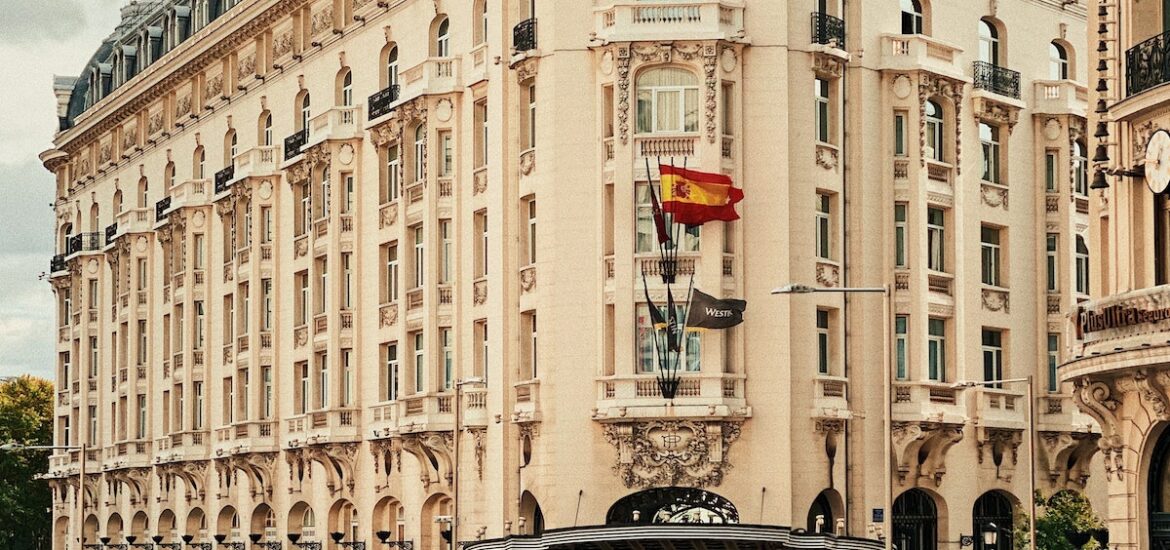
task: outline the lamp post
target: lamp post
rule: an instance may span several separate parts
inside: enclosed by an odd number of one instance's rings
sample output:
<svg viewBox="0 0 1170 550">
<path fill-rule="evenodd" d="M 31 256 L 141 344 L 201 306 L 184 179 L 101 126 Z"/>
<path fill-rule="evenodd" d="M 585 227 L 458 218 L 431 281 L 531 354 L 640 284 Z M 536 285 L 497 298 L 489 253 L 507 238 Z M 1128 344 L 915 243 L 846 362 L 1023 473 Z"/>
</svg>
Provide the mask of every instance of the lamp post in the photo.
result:
<svg viewBox="0 0 1170 550">
<path fill-rule="evenodd" d="M 124 537 L 128 544 L 130 549 L 135 550 L 153 550 L 154 545 L 149 542 L 137 543 L 138 537 L 134 535 L 128 535 Z"/>
<path fill-rule="evenodd" d="M 302 550 L 322 550 L 321 542 L 311 541 L 300 542 L 301 533 L 288 533 L 287 536 L 292 545 Z"/>
<path fill-rule="evenodd" d="M 885 332 L 883 340 L 883 413 L 884 433 L 883 442 L 883 463 L 885 474 L 882 522 L 882 532 L 886 550 L 891 550 L 893 546 L 892 519 L 893 496 L 892 431 L 892 374 L 890 341 L 892 333 L 891 305 L 892 291 L 889 286 L 877 287 L 850 287 L 824 288 L 801 284 L 789 284 L 772 290 L 770 294 L 777 295 L 812 294 L 817 293 L 854 294 L 883 294 L 883 325 Z"/>
<path fill-rule="evenodd" d="M 1029 483 L 1028 490 L 1029 510 L 1029 549 L 1036 550 L 1036 531 L 1035 524 L 1037 509 L 1035 494 L 1036 488 L 1035 458 L 1036 460 L 1035 447 L 1036 426 L 1033 396 L 1033 376 L 1029 375 L 1020 378 L 980 381 L 963 381 L 957 382 L 951 386 L 957 388 L 999 386 L 1004 384 L 1025 383 L 1025 395 L 1028 420 L 1027 449 L 1029 457 Z M 995 524 L 990 524 L 993 528 Z"/>
<path fill-rule="evenodd" d="M 341 542 L 345 535 L 343 532 L 332 532 L 330 535 L 333 541 L 338 547 L 350 550 L 366 550 L 366 543 L 363 541 L 353 541 Z"/>
<path fill-rule="evenodd" d="M 201 542 L 197 543 L 193 542 L 194 536 L 190 534 L 186 534 L 181 537 L 184 543 L 190 548 L 196 550 L 212 550 L 212 545 L 208 542 Z"/>
<path fill-rule="evenodd" d="M 392 533 L 387 530 L 380 530 L 375 533 L 381 544 L 386 545 L 388 549 L 391 548 L 397 548 L 400 550 L 413 550 L 413 541 L 402 541 L 390 540 Z"/>
<path fill-rule="evenodd" d="M 68 451 L 79 450 L 79 480 L 76 495 L 76 521 L 77 529 L 75 535 L 79 545 L 84 548 L 84 539 L 82 533 L 84 526 L 84 486 L 87 449 L 85 444 L 77 445 L 24 445 L 13 441 L 0 445 L 0 451 L 46 450 L 55 451 L 59 450 Z"/>
<path fill-rule="evenodd" d="M 151 538 L 157 547 L 161 549 L 174 550 L 181 550 L 182 544 L 177 542 L 168 543 L 164 543 L 161 541 L 165 538 L 163 535 L 155 533 L 157 534 Z"/>
<path fill-rule="evenodd" d="M 245 550 L 245 543 L 237 541 L 233 542 L 225 542 L 227 537 L 225 534 L 220 533 L 215 535 L 213 537 L 219 547 L 226 548 L 233 550 Z"/>
<path fill-rule="evenodd" d="M 449 525 L 451 533 L 450 546 L 451 550 L 455 550 L 458 538 L 459 514 L 459 486 L 460 443 L 462 428 L 462 396 L 462 389 L 464 385 L 478 385 L 484 383 L 484 379 L 479 377 L 470 377 L 454 382 L 455 395 L 454 414 L 452 484 L 452 515 Z"/>
<path fill-rule="evenodd" d="M 283 544 L 280 540 L 261 541 L 263 535 L 259 533 L 250 533 L 249 538 L 253 544 L 253 549 L 274 550 L 282 550 Z"/>
</svg>

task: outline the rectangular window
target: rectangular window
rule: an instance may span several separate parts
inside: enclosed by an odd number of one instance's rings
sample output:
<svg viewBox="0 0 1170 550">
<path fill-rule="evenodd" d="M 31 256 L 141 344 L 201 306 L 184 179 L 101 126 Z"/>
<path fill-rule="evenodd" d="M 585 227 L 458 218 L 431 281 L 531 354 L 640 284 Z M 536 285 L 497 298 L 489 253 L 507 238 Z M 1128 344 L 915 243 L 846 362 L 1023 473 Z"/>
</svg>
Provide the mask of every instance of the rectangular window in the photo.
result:
<svg viewBox="0 0 1170 550">
<path fill-rule="evenodd" d="M 478 346 L 477 347 L 478 354 L 476 358 L 479 369 L 478 374 L 486 383 L 488 379 L 489 367 L 488 329 L 486 320 L 476 322 L 476 330 Z"/>
<path fill-rule="evenodd" d="M 814 91 L 815 101 L 815 119 L 816 141 L 828 144 L 831 140 L 830 129 L 830 85 L 828 80 L 817 78 L 815 81 Z"/>
<path fill-rule="evenodd" d="M 193 409 L 193 422 L 192 429 L 197 430 L 202 429 L 204 424 L 204 391 L 202 382 L 197 381 L 193 383 L 194 404 Z"/>
<path fill-rule="evenodd" d="M 310 393 L 309 385 L 310 383 L 310 377 L 309 366 L 307 362 L 301 362 L 297 368 L 299 376 L 297 412 L 299 414 L 303 414 L 307 412 Z"/>
<path fill-rule="evenodd" d="M 946 367 L 946 321 L 942 319 L 930 318 L 928 325 L 928 377 L 930 381 L 945 382 L 947 378 Z"/>
<path fill-rule="evenodd" d="M 264 420 L 271 419 L 273 414 L 273 407 L 274 389 L 272 375 L 272 367 L 268 366 L 263 366 L 261 370 L 263 386 L 262 403 L 261 413 Z"/>
<path fill-rule="evenodd" d="M 528 223 L 527 224 L 527 264 L 534 265 L 536 261 L 536 201 L 535 198 L 526 201 Z"/>
<path fill-rule="evenodd" d="M 89 369 L 89 378 L 96 378 L 98 374 L 99 359 L 98 344 L 98 337 L 90 337 L 89 340 L 90 360 Z"/>
<path fill-rule="evenodd" d="M 247 283 L 239 286 L 239 295 L 241 299 L 239 334 L 245 334 L 249 331 L 250 321 L 250 287 Z"/>
<path fill-rule="evenodd" d="M 908 369 L 908 353 L 909 347 L 908 322 L 908 316 L 904 315 L 899 315 L 895 317 L 895 376 L 897 380 L 907 380 L 909 376 Z"/>
<path fill-rule="evenodd" d="M 825 259 L 831 259 L 832 226 L 831 221 L 831 209 L 830 198 L 828 195 L 817 193 L 816 216 L 816 223 L 815 244 L 818 258 Z"/>
<path fill-rule="evenodd" d="M 475 166 L 478 168 L 488 165 L 488 112 L 486 100 L 482 100 L 475 104 L 474 120 L 476 129 L 474 136 L 475 154 Z"/>
<path fill-rule="evenodd" d="M 729 83 L 725 83 L 722 87 L 722 132 L 724 136 L 734 136 L 734 131 L 734 89 L 733 85 Z M 612 133 L 610 135 L 606 137 L 612 137 Z"/>
<path fill-rule="evenodd" d="M 147 262 L 145 258 L 140 258 L 137 263 L 138 267 L 137 274 L 137 290 L 144 290 L 147 288 L 148 280 L 148 275 Z"/>
<path fill-rule="evenodd" d="M 205 338 L 205 310 L 203 301 L 194 301 L 195 319 L 195 329 L 193 350 L 202 350 Z"/>
<path fill-rule="evenodd" d="M 145 395 L 137 395 L 137 415 L 136 438 L 140 440 L 144 439 L 146 436 L 147 416 L 147 400 Z"/>
<path fill-rule="evenodd" d="M 984 381 L 998 381 L 1003 379 L 1003 355 L 1002 332 L 997 330 L 982 329 L 982 345 L 984 376 Z M 988 385 L 988 387 L 1002 388 L 1002 384 L 998 383 Z"/>
<path fill-rule="evenodd" d="M 1054 193 L 1058 192 L 1057 173 L 1057 151 L 1047 151 L 1045 154 L 1045 190 L 1049 193 Z"/>
<path fill-rule="evenodd" d="M 1058 234 L 1050 233 L 1046 237 L 1046 274 L 1047 284 L 1046 288 L 1049 293 L 1054 293 L 1059 291 L 1059 274 L 1058 251 Z"/>
<path fill-rule="evenodd" d="M 454 147 L 452 135 L 449 131 L 440 132 L 439 138 L 440 146 L 440 176 L 452 176 L 454 173 Z"/>
<path fill-rule="evenodd" d="M 1077 236 L 1076 241 L 1075 263 L 1076 279 L 1076 292 L 1080 294 L 1089 294 L 1089 251 L 1084 241 L 1083 237 Z"/>
<path fill-rule="evenodd" d="M 658 350 L 665 350 L 669 342 L 666 337 L 666 331 L 655 329 L 650 314 L 649 306 L 645 304 L 638 304 L 636 311 L 636 341 L 638 357 L 637 367 L 638 373 L 658 373 L 661 364 Z M 687 331 L 682 337 L 685 354 L 680 360 L 679 370 L 687 372 L 700 372 L 701 346 L 700 333 L 695 331 Z M 682 307 L 676 307 L 676 313 L 680 327 L 682 322 Z M 666 318 L 667 312 L 665 307 L 659 307 L 660 313 Z"/>
<path fill-rule="evenodd" d="M 200 270 L 204 269 L 205 249 L 205 238 L 203 234 L 195 234 L 193 237 L 193 269 Z"/>
<path fill-rule="evenodd" d="M 414 332 L 413 337 L 414 378 L 414 393 L 421 393 L 425 391 L 425 366 L 424 343 L 424 336 L 422 332 Z"/>
<path fill-rule="evenodd" d="M 527 148 L 531 149 L 536 147 L 536 89 L 535 81 L 527 86 L 527 99 L 528 101 L 526 133 L 527 133 Z"/>
<path fill-rule="evenodd" d="M 340 202 L 341 214 L 352 214 L 355 189 L 355 179 L 352 173 L 343 173 L 341 178 L 342 182 Z"/>
<path fill-rule="evenodd" d="M 262 206 L 260 210 L 261 214 L 261 242 L 266 244 L 272 241 L 273 231 L 273 225 L 272 208 L 268 206 Z"/>
<path fill-rule="evenodd" d="M 302 271 L 296 275 L 298 289 L 297 304 L 297 315 L 298 325 L 305 325 L 307 321 L 309 309 L 309 277 L 307 271 Z"/>
<path fill-rule="evenodd" d="M 389 202 L 397 200 L 399 196 L 400 189 L 401 165 L 398 144 L 392 144 L 387 149 L 387 153 L 386 173 L 384 195 L 384 202 Z"/>
<path fill-rule="evenodd" d="M 537 343 L 538 339 L 537 326 L 537 316 L 535 312 L 525 315 L 524 324 L 526 325 L 528 336 L 527 356 L 528 368 L 528 375 L 530 379 L 536 379 L 539 373 L 538 368 L 538 350 Z"/>
<path fill-rule="evenodd" d="M 1082 197 L 1087 197 L 1088 193 L 1088 160 L 1085 156 L 1085 151 L 1080 142 L 1074 142 L 1074 146 L 1072 151 L 1073 185 L 1073 190 L 1076 195 Z"/>
<path fill-rule="evenodd" d="M 250 400 L 251 396 L 250 389 L 250 374 L 248 369 L 241 369 L 238 374 L 238 379 L 240 383 L 241 389 L 239 393 L 240 396 L 239 400 L 240 418 L 245 421 L 250 420 Z"/>
<path fill-rule="evenodd" d="M 980 124 L 979 129 L 983 155 L 983 170 L 982 179 L 987 182 L 996 183 L 1001 183 L 1001 178 L 1000 135 L 1000 131 L 999 127 L 986 124 Z"/>
<path fill-rule="evenodd" d="M 443 390 L 449 390 L 454 388 L 454 355 L 452 329 L 443 327 L 440 331 L 440 337 L 442 348 L 442 362 Z"/>
<path fill-rule="evenodd" d="M 1060 333 L 1047 333 L 1047 359 L 1048 373 L 1047 391 L 1051 393 L 1056 393 L 1059 389 L 1058 369 L 1060 358 L 1059 348 L 1060 346 Z"/>
<path fill-rule="evenodd" d="M 636 230 L 635 253 L 646 253 L 659 252 L 659 242 L 653 212 L 653 203 L 650 186 L 645 184 L 635 186 L 636 200 Z M 698 252 L 700 248 L 700 226 L 689 226 L 680 233 L 678 244 L 680 251 L 687 252 Z M 669 249 L 673 250 L 676 245 L 671 235 L 665 245 Z M 665 221 L 667 228 L 671 226 L 672 214 L 665 214 Z"/>
<path fill-rule="evenodd" d="M 487 276 L 489 261 L 488 242 L 489 235 L 488 228 L 488 219 L 486 211 L 480 211 L 475 214 L 475 224 L 478 237 L 478 242 L 475 248 L 476 262 L 476 269 L 475 274 L 477 278 Z"/>
<path fill-rule="evenodd" d="M 908 260 L 906 244 L 907 216 L 907 205 L 904 203 L 896 203 L 894 210 L 895 227 L 894 231 L 895 251 L 895 268 L 904 268 L 908 267 Z"/>
<path fill-rule="evenodd" d="M 317 377 L 317 409 L 325 409 L 330 406 L 329 391 L 329 373 L 328 354 L 325 352 L 316 353 Z"/>
<path fill-rule="evenodd" d="M 817 309 L 816 314 L 817 338 L 817 356 L 818 374 L 827 375 L 830 373 L 830 353 L 831 355 L 830 340 L 829 311 Z"/>
<path fill-rule="evenodd" d="M 441 219 L 439 223 L 441 245 L 440 254 L 440 284 L 447 284 L 453 282 L 454 264 L 453 253 L 454 255 L 452 228 L 452 222 L 448 219 Z"/>
<path fill-rule="evenodd" d="M 396 302 L 398 298 L 399 280 L 399 266 L 397 242 L 392 242 L 383 246 L 383 254 L 385 267 L 383 273 L 383 303 L 392 303 Z"/>
<path fill-rule="evenodd" d="M 420 224 L 413 229 L 414 251 L 414 273 L 413 288 L 421 288 L 425 282 L 425 245 L 423 228 Z"/>
<path fill-rule="evenodd" d="M 398 399 L 399 391 L 399 369 L 398 346 L 396 341 L 385 345 L 383 354 L 385 358 L 384 388 L 382 397 L 384 401 L 394 401 Z"/>
<path fill-rule="evenodd" d="M 903 111 L 896 111 L 894 115 L 894 152 L 895 156 L 907 156 L 908 152 L 907 113 Z"/>
<path fill-rule="evenodd" d="M 341 406 L 346 407 L 351 406 L 354 401 L 354 376 L 351 359 L 352 353 L 352 349 L 343 349 L 341 352 L 341 368 L 342 372 L 341 399 Z"/>
<path fill-rule="evenodd" d="M 312 200 L 309 185 L 306 183 L 298 186 L 297 190 L 300 208 L 297 210 L 296 227 L 296 235 L 302 235 L 306 233 L 312 216 Z"/>
<path fill-rule="evenodd" d="M 981 229 L 981 263 L 982 283 L 991 286 L 1001 286 L 1000 270 L 1000 256 L 1001 252 L 1000 241 L 1000 229 L 984 226 Z"/>
<path fill-rule="evenodd" d="M 223 393 L 222 408 L 223 420 L 225 425 L 231 425 L 234 421 L 235 395 L 232 377 L 225 377 L 222 381 Z"/>
<path fill-rule="evenodd" d="M 352 280 L 353 276 L 352 253 L 345 252 L 340 255 L 342 269 L 341 308 L 344 310 L 351 310 L 353 301 L 353 287 Z"/>
<path fill-rule="evenodd" d="M 945 239 L 945 216 L 943 210 L 935 208 L 929 208 L 927 218 L 928 262 L 928 269 L 941 272 L 945 271 L 944 255 Z"/>
<path fill-rule="evenodd" d="M 266 331 L 272 329 L 273 325 L 273 304 L 272 279 L 261 279 L 262 303 L 261 322 L 262 324 L 261 329 Z"/>
<path fill-rule="evenodd" d="M 318 276 L 315 290 L 317 307 L 315 313 L 319 314 L 327 312 L 329 307 L 328 264 L 328 256 L 322 256 L 316 263 Z"/>
<path fill-rule="evenodd" d="M 137 365 L 143 366 L 147 363 L 148 345 L 147 325 L 145 320 L 139 320 L 137 323 L 137 334 L 138 338 L 137 343 Z"/>
</svg>

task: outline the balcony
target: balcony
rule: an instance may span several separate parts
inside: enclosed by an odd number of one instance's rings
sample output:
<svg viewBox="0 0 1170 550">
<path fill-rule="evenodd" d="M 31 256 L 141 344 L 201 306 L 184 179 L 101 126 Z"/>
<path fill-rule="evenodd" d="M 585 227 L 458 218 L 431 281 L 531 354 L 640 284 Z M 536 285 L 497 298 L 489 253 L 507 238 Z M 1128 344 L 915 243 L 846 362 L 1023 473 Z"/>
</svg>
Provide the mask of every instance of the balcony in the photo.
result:
<svg viewBox="0 0 1170 550">
<path fill-rule="evenodd" d="M 155 439 L 154 443 L 156 463 L 195 460 L 205 460 L 209 457 L 208 432 L 204 430 L 192 430 L 194 431 L 174 432 L 169 436 Z"/>
<path fill-rule="evenodd" d="M 397 84 L 393 84 L 368 97 L 368 120 L 374 120 L 390 113 L 393 109 L 393 105 L 398 101 L 400 93 L 400 86 Z"/>
<path fill-rule="evenodd" d="M 193 179 L 184 181 L 174 186 L 170 190 L 169 195 L 172 200 L 172 208 L 175 209 L 186 207 L 195 207 L 208 205 L 210 197 L 207 191 L 213 188 L 213 182 L 206 179 Z"/>
<path fill-rule="evenodd" d="M 102 237 L 100 233 L 96 232 L 90 232 L 70 236 L 68 243 L 68 255 L 70 256 L 81 253 L 101 251 L 102 245 Z"/>
<path fill-rule="evenodd" d="M 957 79 L 965 78 L 962 72 L 955 62 L 963 50 L 957 46 L 925 35 L 884 34 L 882 38 L 881 58 L 879 64 L 880 69 L 895 72 L 923 70 Z"/>
<path fill-rule="evenodd" d="M 513 29 L 513 39 L 512 45 L 514 52 L 521 53 L 537 49 L 537 22 L 536 18 L 531 18 L 520 22 Z"/>
<path fill-rule="evenodd" d="M 460 58 L 429 58 L 421 63 L 403 71 L 400 76 L 402 91 L 401 97 L 403 101 L 424 95 L 441 94 L 454 92 L 462 90 L 460 66 Z"/>
<path fill-rule="evenodd" d="M 309 122 L 309 134 L 306 142 L 302 145 L 302 149 L 330 140 L 343 140 L 352 139 L 358 136 L 358 128 L 355 122 L 358 115 L 361 111 L 361 107 L 349 106 L 347 107 L 334 107 L 312 118 Z"/>
<path fill-rule="evenodd" d="M 1023 430 L 1026 426 L 1026 408 L 1027 404 L 1022 389 L 1003 389 L 987 387 L 973 387 L 964 390 L 967 394 L 968 414 L 977 424 L 983 427 L 1016 429 Z"/>
<path fill-rule="evenodd" d="M 967 411 L 960 399 L 960 391 L 944 383 L 922 382 L 896 382 L 894 389 L 893 417 L 895 421 L 905 421 L 909 422 L 926 421 L 955 424 L 962 424 L 966 419 Z"/>
<path fill-rule="evenodd" d="M 63 254 L 58 254 L 51 257 L 50 268 L 50 273 L 62 273 L 67 270 L 66 266 L 65 255 Z"/>
<path fill-rule="evenodd" d="M 124 210 L 117 215 L 115 219 L 118 227 L 122 234 L 141 233 L 152 232 L 151 224 L 150 209 L 147 207 Z"/>
<path fill-rule="evenodd" d="M 155 211 L 155 216 L 156 222 L 160 222 L 166 219 L 167 215 L 171 209 L 172 199 L 168 196 L 156 202 Z"/>
<path fill-rule="evenodd" d="M 609 42 L 689 40 L 726 40 L 744 37 L 743 2 L 739 0 L 679 0 L 652 4 L 637 0 L 614 0 L 594 9 L 596 34 L 598 39 Z"/>
<path fill-rule="evenodd" d="M 284 443 L 285 447 L 332 442 L 350 442 L 360 440 L 360 411 L 355 409 L 330 409 L 326 410 L 315 411 L 286 419 L 286 428 Z"/>
<path fill-rule="evenodd" d="M 235 156 L 233 160 L 234 173 L 233 178 L 238 181 L 251 176 L 266 176 L 275 175 L 277 171 L 277 146 L 264 146 L 249 149 Z"/>
<path fill-rule="evenodd" d="M 1086 87 L 1070 80 L 1042 80 L 1034 82 L 1033 111 L 1038 114 L 1061 115 L 1069 114 L 1084 117 L 1086 113 L 1087 97 L 1088 91 Z"/>
<path fill-rule="evenodd" d="M 104 466 L 107 469 L 134 467 L 150 467 L 152 452 L 151 441 L 143 440 L 126 440 L 106 448 Z"/>
<path fill-rule="evenodd" d="M 848 397 L 848 379 L 844 377 L 826 376 L 821 375 L 815 378 L 815 392 L 813 396 L 813 406 L 812 417 L 823 419 L 849 419 L 853 417 L 849 408 Z"/>
<path fill-rule="evenodd" d="M 232 166 L 228 166 L 217 172 L 214 177 L 214 194 L 218 195 L 225 192 L 230 184 L 235 179 L 235 169 L 233 164 Z"/>
<path fill-rule="evenodd" d="M 1018 100 L 1020 96 L 1020 73 L 997 65 L 982 61 L 974 61 L 974 88 L 978 90 L 985 90 L 1006 97 Z"/>
<path fill-rule="evenodd" d="M 308 139 L 309 135 L 309 131 L 307 127 L 285 138 L 284 143 L 284 160 L 287 161 L 292 159 L 301 154 L 302 150 Z"/>
<path fill-rule="evenodd" d="M 811 21 L 811 28 L 810 35 L 814 44 L 824 45 L 834 47 L 840 49 L 844 49 L 845 45 L 845 23 L 843 19 L 827 14 L 820 12 L 812 12 L 810 17 Z"/>
<path fill-rule="evenodd" d="M 251 421 L 237 422 L 227 426 L 220 427 L 215 430 L 215 454 L 219 456 L 243 453 L 266 452 L 272 452 L 278 450 L 276 438 L 277 429 L 275 421 L 260 420 L 262 421 Z"/>
<path fill-rule="evenodd" d="M 453 407 L 454 401 L 454 393 L 449 392 L 437 394 L 421 394 L 399 399 L 398 424 L 400 432 L 411 432 L 448 430 L 453 429 L 454 423 Z"/>
<path fill-rule="evenodd" d="M 596 420 L 618 420 L 634 418 L 681 417 L 703 418 L 707 419 L 751 416 L 751 410 L 744 398 L 744 379 L 743 375 L 729 374 L 705 375 L 699 373 L 680 373 L 679 387 L 672 406 L 668 407 L 660 392 L 657 376 L 651 375 L 627 375 L 606 377 L 598 380 L 598 395 Z"/>
<path fill-rule="evenodd" d="M 514 384 L 514 408 L 511 417 L 511 421 L 517 423 L 538 421 L 541 419 L 540 412 L 540 379 L 533 379 L 526 381 Z"/>
<path fill-rule="evenodd" d="M 635 138 L 635 149 L 640 157 L 655 159 L 659 157 L 694 157 L 699 136 L 659 136 L 643 135 Z M 679 158 L 676 162 L 681 163 L 683 158 Z"/>
<path fill-rule="evenodd" d="M 1170 81 L 1170 30 L 1148 39 L 1128 49 L 1125 54 L 1126 82 L 1126 97 L 1135 95 Z"/>
<path fill-rule="evenodd" d="M 487 406 L 487 397 L 488 391 L 486 387 L 465 387 L 462 391 L 462 397 L 464 408 L 461 418 L 461 425 L 468 427 L 486 427 L 489 423 L 489 418 Z"/>
</svg>

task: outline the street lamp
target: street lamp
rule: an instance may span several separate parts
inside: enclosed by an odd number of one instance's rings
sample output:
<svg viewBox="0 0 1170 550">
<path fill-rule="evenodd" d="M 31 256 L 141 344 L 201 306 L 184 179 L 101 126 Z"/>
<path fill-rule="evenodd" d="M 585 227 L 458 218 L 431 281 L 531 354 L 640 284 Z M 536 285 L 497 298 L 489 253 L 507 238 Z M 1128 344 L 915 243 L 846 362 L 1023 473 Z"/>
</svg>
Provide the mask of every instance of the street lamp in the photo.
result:
<svg viewBox="0 0 1170 550">
<path fill-rule="evenodd" d="M 891 303 L 892 292 L 890 287 L 843 287 L 827 288 L 795 283 L 791 283 L 771 290 L 772 295 L 792 295 L 822 293 L 853 294 L 882 294 L 885 335 L 883 339 L 883 413 L 884 431 L 883 444 L 884 448 L 883 459 L 886 479 L 884 485 L 884 509 L 882 513 L 882 535 L 886 550 L 891 550 L 893 546 L 892 519 L 893 498 L 892 427 L 892 374 L 890 340 L 893 332 L 891 325 Z"/>
<path fill-rule="evenodd" d="M 312 541 L 300 542 L 301 533 L 288 533 L 287 536 L 291 544 L 303 550 L 322 550 L 321 544 L 320 542 Z"/>
<path fill-rule="evenodd" d="M 75 494 L 76 508 L 76 539 L 80 547 L 85 548 L 84 539 L 82 533 L 84 526 L 84 489 L 86 457 L 87 452 L 85 444 L 77 445 L 27 445 L 10 441 L 0 445 L 0 451 L 9 452 L 17 452 L 26 450 L 79 451 L 79 480 Z"/>
<path fill-rule="evenodd" d="M 181 537 L 184 543 L 190 548 L 197 550 L 212 550 L 212 545 L 208 542 L 202 542 L 196 543 L 192 542 L 194 536 L 190 534 L 186 534 Z"/>
<path fill-rule="evenodd" d="M 137 543 L 138 537 L 135 535 L 126 535 L 125 539 L 131 549 L 138 550 L 153 550 L 153 545 L 149 542 Z"/>
<path fill-rule="evenodd" d="M 253 544 L 253 548 L 260 548 L 264 550 L 282 550 L 283 543 L 278 540 L 273 540 L 261 542 L 262 534 L 258 533 L 250 533 L 249 538 Z"/>
<path fill-rule="evenodd" d="M 151 538 L 157 547 L 161 549 L 164 548 L 168 550 L 181 550 L 181 543 L 176 542 L 170 543 L 164 543 L 161 541 L 165 538 L 162 534 L 157 534 Z"/>
<path fill-rule="evenodd" d="M 462 420 L 461 413 L 463 408 L 461 394 L 463 385 L 480 385 L 486 383 L 483 378 L 473 376 L 454 382 L 455 395 L 453 440 L 454 444 L 452 474 L 452 498 L 453 502 L 452 515 L 448 525 L 450 532 L 450 550 L 455 550 L 458 538 L 459 510 L 459 486 L 460 436 L 463 428 L 461 424 Z"/>
<path fill-rule="evenodd" d="M 242 542 L 225 542 L 227 536 L 221 533 L 213 536 L 218 546 L 231 549 L 232 550 L 245 550 L 245 544 Z"/>
<path fill-rule="evenodd" d="M 1029 375 L 1025 377 L 1000 380 L 974 381 L 961 381 L 951 384 L 953 388 L 985 387 L 990 386 L 998 387 L 1005 384 L 1018 383 L 1024 383 L 1028 422 L 1027 450 L 1030 462 L 1029 467 L 1029 505 L 1030 509 L 1029 520 L 1029 548 L 1036 550 L 1036 528 L 1035 523 L 1037 508 L 1035 494 L 1036 488 L 1035 459 L 1036 461 L 1035 446 L 1036 426 L 1033 396 L 1033 377 Z"/>
<path fill-rule="evenodd" d="M 341 542 L 345 535 L 343 532 L 332 532 L 330 536 L 335 544 L 339 547 L 351 550 L 366 550 L 366 545 L 364 541 L 355 541 Z"/>
</svg>

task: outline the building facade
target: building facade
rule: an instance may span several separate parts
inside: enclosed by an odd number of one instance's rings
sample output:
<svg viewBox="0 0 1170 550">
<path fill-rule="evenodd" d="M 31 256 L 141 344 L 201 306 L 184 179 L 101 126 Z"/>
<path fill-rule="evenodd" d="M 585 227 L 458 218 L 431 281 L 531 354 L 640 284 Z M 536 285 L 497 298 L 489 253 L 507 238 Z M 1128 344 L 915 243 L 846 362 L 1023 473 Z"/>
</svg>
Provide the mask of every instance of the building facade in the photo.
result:
<svg viewBox="0 0 1170 550">
<path fill-rule="evenodd" d="M 1092 99 L 1097 107 L 1089 114 L 1095 137 L 1093 200 L 1090 209 L 1089 247 L 1096 252 L 1091 261 L 1092 299 L 1070 313 L 1070 329 L 1076 339 L 1061 376 L 1074 384 L 1080 408 L 1097 420 L 1102 433 L 1099 445 L 1106 472 L 1108 499 L 1107 517 L 1112 543 L 1121 548 L 1163 548 L 1170 544 L 1170 479 L 1166 472 L 1170 435 L 1165 428 L 1170 418 L 1165 406 L 1170 375 L 1166 351 L 1168 324 L 1164 318 L 1170 294 L 1167 275 L 1168 248 L 1165 168 L 1169 165 L 1163 145 L 1170 122 L 1167 113 L 1170 95 L 1165 85 L 1170 76 L 1162 57 L 1170 27 L 1170 2 L 1093 2 L 1089 9 L 1089 38 L 1099 62 Z"/>
<path fill-rule="evenodd" d="M 609 1 L 140 0 L 123 7 L 123 22 L 77 78 L 57 79 L 62 130 L 41 160 L 57 176 L 57 249 L 50 276 L 59 304 L 57 444 L 78 448 L 51 457 L 55 547 L 158 537 L 161 542 L 260 541 L 410 541 L 420 549 L 569 527 L 687 522 L 756 524 L 892 541 L 902 548 L 955 547 L 962 536 L 996 527 L 1005 538 L 1033 492 L 1088 491 L 1101 480 L 1097 426 L 1055 374 L 1073 337 L 1063 315 L 1088 295 L 1087 49 L 1084 7 L 1056 0 L 968 3 L 733 0 Z M 652 321 L 645 297 L 664 298 L 648 181 L 657 181 L 659 160 L 729 175 L 746 194 L 739 221 L 707 224 L 679 239 L 678 270 L 710 295 L 747 299 L 747 321 L 731 330 L 688 333 L 679 396 L 667 403 L 656 385 Z M 808 283 L 828 292 L 774 297 L 785 283 Z M 841 293 L 852 287 L 886 287 L 885 296 Z"/>
</svg>

